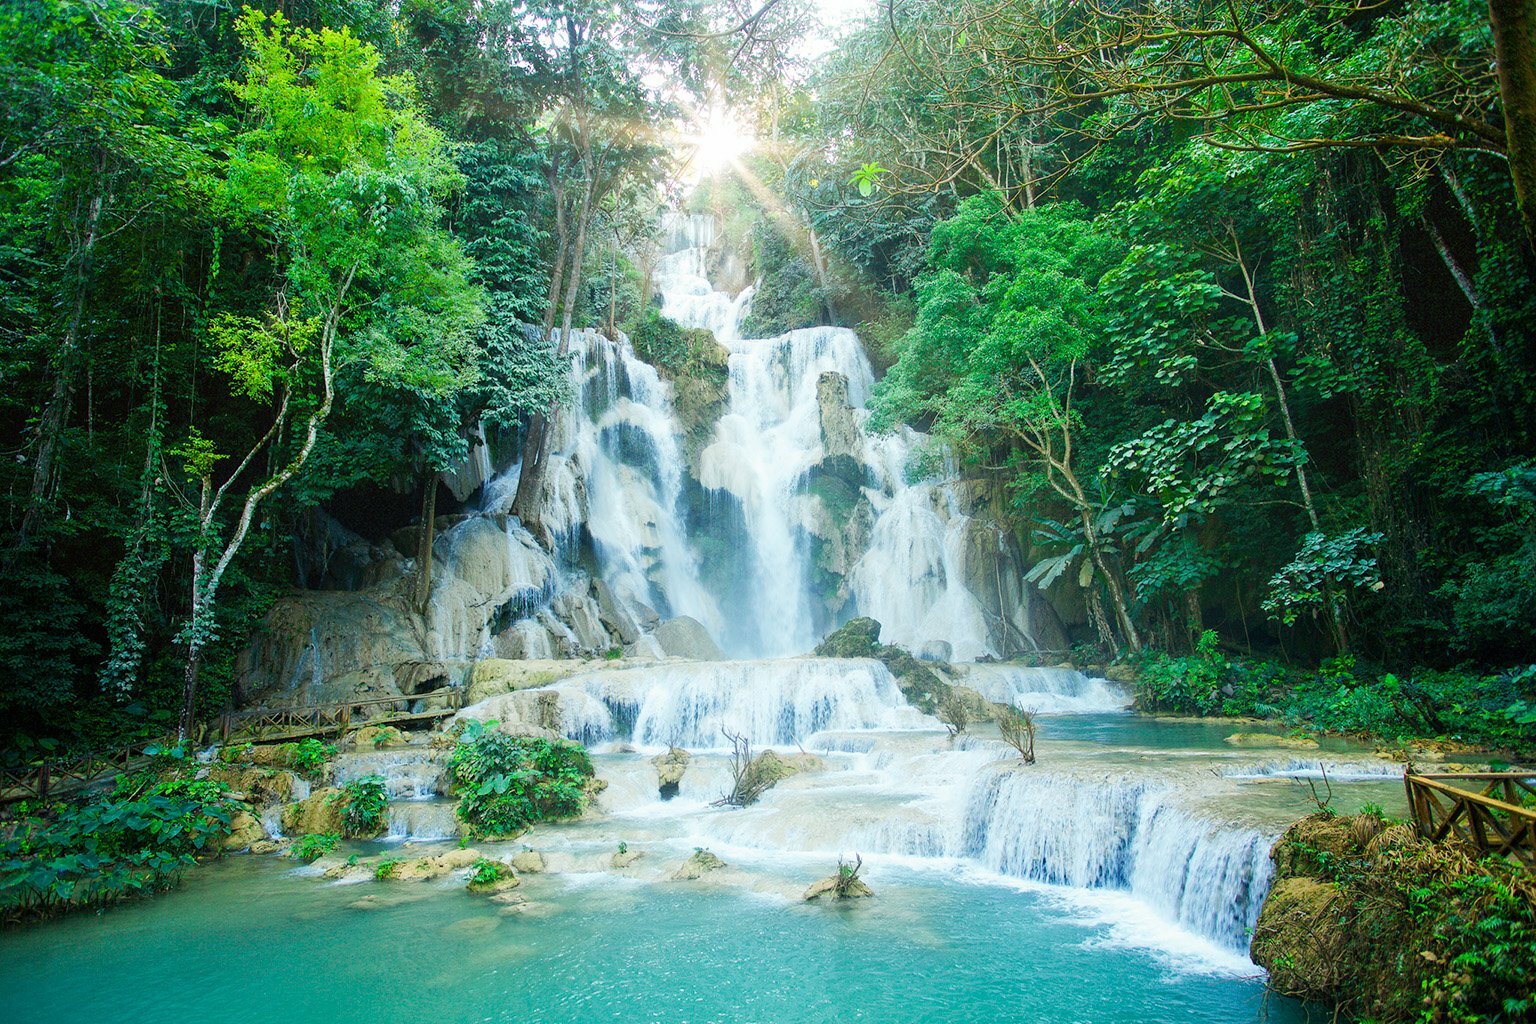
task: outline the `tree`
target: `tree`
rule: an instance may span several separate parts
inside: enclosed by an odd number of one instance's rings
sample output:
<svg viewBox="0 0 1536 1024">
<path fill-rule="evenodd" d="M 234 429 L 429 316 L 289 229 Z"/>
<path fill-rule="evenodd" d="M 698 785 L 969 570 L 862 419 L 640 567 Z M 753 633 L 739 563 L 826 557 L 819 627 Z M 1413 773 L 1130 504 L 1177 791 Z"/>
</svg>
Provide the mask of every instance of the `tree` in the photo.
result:
<svg viewBox="0 0 1536 1024">
<path fill-rule="evenodd" d="M 189 616 L 180 638 L 187 649 L 180 731 L 185 737 L 193 721 L 200 653 L 216 634 L 215 606 L 219 585 L 243 545 L 261 504 L 304 470 L 334 406 L 338 368 L 355 364 L 365 383 L 430 391 L 445 399 L 469 382 L 470 337 L 482 316 L 477 293 L 467 284 L 461 251 L 440 227 L 441 202 L 460 181 L 443 136 L 426 122 L 414 102 L 410 79 L 380 75 L 378 52 L 346 31 L 293 29 L 282 16 L 251 11 L 237 25 L 248 51 L 243 78 L 231 88 L 246 110 L 246 126 L 236 135 L 220 196 L 233 226 L 261 236 L 276 255 L 276 281 L 270 309 L 258 316 L 227 311 L 214 316 L 210 332 L 218 368 L 229 377 L 234 394 L 270 408 L 270 425 L 218 484 L 216 470 L 223 457 L 195 430 L 178 450 L 187 475 L 199 485 Z M 227 501 L 239 506 L 228 533 L 221 515 Z"/>
</svg>

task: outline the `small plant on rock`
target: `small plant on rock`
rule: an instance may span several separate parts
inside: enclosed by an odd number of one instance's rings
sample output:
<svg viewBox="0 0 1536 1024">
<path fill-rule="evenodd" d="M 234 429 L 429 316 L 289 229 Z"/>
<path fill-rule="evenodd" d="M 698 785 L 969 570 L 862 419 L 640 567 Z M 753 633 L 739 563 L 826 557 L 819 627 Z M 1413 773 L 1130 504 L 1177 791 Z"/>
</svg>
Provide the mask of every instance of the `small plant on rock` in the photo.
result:
<svg viewBox="0 0 1536 1024">
<path fill-rule="evenodd" d="M 311 737 L 299 741 L 293 754 L 292 763 L 294 770 L 307 777 L 313 779 L 336 752 L 336 747 L 315 738 Z"/>
<path fill-rule="evenodd" d="M 335 798 L 344 802 L 343 819 L 347 833 L 355 837 L 375 836 L 382 832 L 388 823 L 389 800 L 386 783 L 382 776 L 372 775 L 348 782 Z"/>
<path fill-rule="evenodd" d="M 374 870 L 375 879 L 381 881 L 394 877 L 402 860 L 396 857 L 386 857 L 377 863 Z"/>
<path fill-rule="evenodd" d="M 488 888 L 505 879 L 512 876 L 512 871 L 508 866 L 498 861 L 483 857 L 476 860 L 470 867 L 467 882 L 468 887 L 472 889 Z"/>
<path fill-rule="evenodd" d="M 1003 740 L 1017 751 L 1021 759 L 1027 764 L 1035 764 L 1035 750 L 1036 726 L 1032 711 L 1017 708 L 1010 705 L 996 704 L 995 708 L 998 727 Z"/>
<path fill-rule="evenodd" d="M 332 852 L 340 842 L 341 836 L 336 833 L 313 833 L 301 836 L 294 842 L 291 854 L 296 859 L 309 863 Z"/>
<path fill-rule="evenodd" d="M 944 726 L 952 739 L 967 731 L 970 720 L 969 710 L 965 702 L 952 688 L 939 702 L 937 717 Z"/>
</svg>

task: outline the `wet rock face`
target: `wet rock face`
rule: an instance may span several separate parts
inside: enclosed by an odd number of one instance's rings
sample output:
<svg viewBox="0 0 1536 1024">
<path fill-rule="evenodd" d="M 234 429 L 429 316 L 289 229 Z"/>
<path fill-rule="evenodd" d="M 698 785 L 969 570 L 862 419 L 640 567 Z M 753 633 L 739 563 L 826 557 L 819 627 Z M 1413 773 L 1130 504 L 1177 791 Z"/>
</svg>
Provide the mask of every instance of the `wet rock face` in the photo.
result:
<svg viewBox="0 0 1536 1024">
<path fill-rule="evenodd" d="M 679 616 L 660 623 L 654 633 L 654 638 L 666 655 L 694 660 L 724 660 L 725 656 L 702 623 L 688 616 Z"/>
<path fill-rule="evenodd" d="M 700 879 L 709 873 L 727 867 L 727 863 L 708 850 L 700 849 L 685 861 L 671 877 L 675 880 L 684 881 Z"/>
<path fill-rule="evenodd" d="M 658 776 L 658 789 L 661 799 L 668 800 L 675 798 L 678 794 L 681 781 L 691 758 L 690 752 L 673 746 L 667 753 L 654 757 L 651 762 L 656 767 Z"/>
<path fill-rule="evenodd" d="M 855 412 L 849 400 L 849 382 L 845 375 L 836 371 L 825 371 L 817 379 L 817 401 L 824 456 L 824 461 L 843 458 L 861 466 L 863 459 L 863 442 Z"/>
</svg>

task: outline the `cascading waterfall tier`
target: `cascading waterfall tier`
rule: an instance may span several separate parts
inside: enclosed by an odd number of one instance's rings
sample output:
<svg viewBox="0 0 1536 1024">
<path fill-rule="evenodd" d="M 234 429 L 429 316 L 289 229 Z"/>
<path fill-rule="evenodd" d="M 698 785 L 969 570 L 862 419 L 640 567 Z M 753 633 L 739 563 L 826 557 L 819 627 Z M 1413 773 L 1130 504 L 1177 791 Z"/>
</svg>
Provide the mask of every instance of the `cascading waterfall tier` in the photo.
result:
<svg viewBox="0 0 1536 1024">
<path fill-rule="evenodd" d="M 1094 760 L 1072 760 L 1060 767 L 1021 766 L 1001 743 L 982 732 L 950 740 L 933 720 L 908 705 L 886 667 L 871 660 L 789 659 L 774 661 L 680 663 L 593 672 L 490 699 L 461 713 L 465 718 L 495 719 L 517 729 L 551 729 L 583 743 L 642 753 L 600 755 L 612 790 L 603 800 L 610 812 L 637 819 L 681 813 L 659 798 L 648 754 L 673 745 L 695 752 L 681 799 L 697 816 L 686 819 L 691 843 L 836 856 L 849 852 L 955 859 L 1007 877 L 1057 886 L 1126 891 L 1169 921 L 1232 951 L 1242 950 L 1272 876 L 1267 852 L 1274 836 L 1199 814 L 1173 783 L 1144 771 L 1105 773 Z M 1056 714 L 1105 714 L 1123 710 L 1127 697 L 1115 686 L 1071 670 L 977 665 L 954 681 L 1027 708 L 1057 701 Z M 806 750 L 825 759 L 826 768 L 771 790 L 757 805 L 735 812 L 706 811 L 703 806 L 729 789 L 730 735 L 746 736 L 755 749 Z"/>
</svg>

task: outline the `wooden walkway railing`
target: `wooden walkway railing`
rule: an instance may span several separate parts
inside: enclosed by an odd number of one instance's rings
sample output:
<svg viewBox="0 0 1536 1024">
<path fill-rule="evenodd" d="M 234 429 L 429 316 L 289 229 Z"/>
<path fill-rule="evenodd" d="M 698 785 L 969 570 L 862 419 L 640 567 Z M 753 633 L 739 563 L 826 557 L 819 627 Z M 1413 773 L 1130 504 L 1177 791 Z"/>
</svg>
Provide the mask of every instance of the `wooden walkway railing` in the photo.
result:
<svg viewBox="0 0 1536 1024">
<path fill-rule="evenodd" d="M 343 733 L 354 724 L 381 725 L 426 721 L 453 715 L 462 707 L 462 689 L 446 688 L 425 694 L 369 698 L 343 703 L 270 709 L 258 709 L 226 714 L 219 719 L 219 734 L 225 743 L 234 737 L 258 739 L 269 742 Z M 380 709 L 402 706 L 403 710 L 379 715 L 370 713 Z M 411 711 L 410 704 L 423 702 L 423 710 Z"/>
<path fill-rule="evenodd" d="M 1536 807 L 1522 805 L 1522 800 L 1536 797 L 1536 774 L 1512 772 L 1417 774 L 1409 772 L 1404 777 L 1410 812 L 1421 837 L 1436 841 L 1454 837 L 1472 845 L 1480 855 L 1513 856 L 1536 870 Z M 1468 783 L 1481 788 L 1465 788 Z"/>
<path fill-rule="evenodd" d="M 278 742 L 343 733 L 353 725 L 380 725 L 430 721 L 452 715 L 462 707 L 462 689 L 446 688 L 429 693 L 406 696 L 370 698 L 340 704 L 316 705 L 279 709 L 261 709 L 223 714 L 217 722 L 219 736 L 224 743 L 234 738 L 251 741 Z M 157 744 L 168 749 L 177 743 L 174 735 L 106 752 L 54 759 L 16 769 L 0 770 L 0 805 L 28 799 L 44 802 L 136 769 L 149 762 L 146 749 Z M 404 705 L 401 711 L 374 716 L 370 711 Z M 411 711 L 411 704 L 422 702 L 423 710 Z"/>
</svg>

